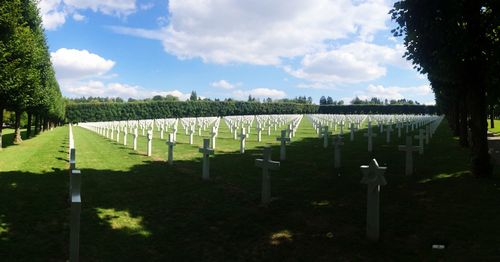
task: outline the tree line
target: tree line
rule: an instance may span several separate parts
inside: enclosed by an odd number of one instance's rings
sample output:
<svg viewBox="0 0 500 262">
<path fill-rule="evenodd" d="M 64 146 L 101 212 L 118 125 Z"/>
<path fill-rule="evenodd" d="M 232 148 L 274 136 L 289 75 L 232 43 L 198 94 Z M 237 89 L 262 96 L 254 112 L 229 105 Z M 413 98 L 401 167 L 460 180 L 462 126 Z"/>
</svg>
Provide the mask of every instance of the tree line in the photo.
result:
<svg viewBox="0 0 500 262">
<path fill-rule="evenodd" d="M 14 126 L 15 130 L 14 143 L 22 142 L 20 131 L 22 113 L 27 113 L 27 135 L 31 136 L 33 124 L 36 132 L 47 129 L 63 120 L 65 115 L 65 106 L 50 59 L 49 52 L 36 0 L 10 0 L 8 1 L 0 1 L 0 113 L 0 149 L 1 147 L 1 137 L 4 120 L 4 110 L 10 111 L 15 114 Z"/>
<path fill-rule="evenodd" d="M 438 107 L 446 116 L 450 125 L 462 146 L 471 148 L 471 170 L 476 177 L 490 177 L 492 173 L 492 166 L 488 152 L 487 133 L 488 108 L 493 121 L 495 107 L 499 104 L 500 90 L 499 86 L 500 58 L 500 0 L 406 0 L 396 2 L 390 12 L 397 26 L 392 32 L 397 37 L 403 37 L 406 50 L 406 58 L 411 61 L 416 69 L 420 72 L 427 75 L 436 96 L 436 103 Z"/>
<path fill-rule="evenodd" d="M 277 114 L 297 114 L 318 113 L 341 114 L 366 114 L 370 113 L 379 114 L 432 114 L 437 113 L 435 106 L 411 105 L 355 105 L 333 106 L 326 105 L 322 106 L 312 104 L 279 102 L 265 103 L 242 101 L 211 101 L 201 100 L 191 101 L 148 101 L 124 103 L 108 102 L 76 103 L 69 103 L 66 108 L 66 115 L 67 121 L 72 123 L 102 121 L 134 120 L 140 119 L 170 118 L 238 115 Z"/>
</svg>

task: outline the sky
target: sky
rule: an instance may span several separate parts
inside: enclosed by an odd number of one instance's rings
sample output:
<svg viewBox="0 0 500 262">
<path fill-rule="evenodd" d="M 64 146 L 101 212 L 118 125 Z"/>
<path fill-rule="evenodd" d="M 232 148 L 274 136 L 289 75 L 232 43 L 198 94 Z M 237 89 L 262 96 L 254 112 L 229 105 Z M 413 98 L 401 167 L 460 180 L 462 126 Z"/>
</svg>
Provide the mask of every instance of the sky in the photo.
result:
<svg viewBox="0 0 500 262">
<path fill-rule="evenodd" d="M 419 74 L 403 56 L 405 49 L 400 38 L 393 37 L 390 31 L 396 26 L 388 13 L 394 1 L 382 0 L 153 0 L 40 0 L 39 6 L 51 54 L 51 58 L 63 95 L 69 97 L 98 96 L 102 97 L 145 98 L 157 95 L 174 95 L 185 101 L 194 89 L 201 98 L 229 98 L 246 100 L 249 95 L 262 99 L 269 97 L 275 99 L 311 96 L 316 104 L 322 96 L 330 96 L 335 100 L 343 100 L 347 103 L 357 96 L 362 99 L 377 97 L 383 99 L 411 99 L 427 104 L 434 104 L 434 96 L 426 76 Z"/>
</svg>

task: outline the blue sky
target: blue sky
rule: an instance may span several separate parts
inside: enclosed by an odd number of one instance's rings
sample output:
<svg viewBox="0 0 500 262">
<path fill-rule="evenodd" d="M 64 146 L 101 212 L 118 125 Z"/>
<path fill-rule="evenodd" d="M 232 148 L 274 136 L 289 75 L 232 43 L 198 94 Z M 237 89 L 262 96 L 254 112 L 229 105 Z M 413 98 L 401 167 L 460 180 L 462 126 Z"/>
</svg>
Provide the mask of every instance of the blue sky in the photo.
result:
<svg viewBox="0 0 500 262">
<path fill-rule="evenodd" d="M 311 96 L 316 103 L 322 95 L 346 102 L 357 96 L 363 99 L 375 96 L 384 99 L 410 99 L 429 104 L 434 104 L 434 95 L 425 76 L 419 75 L 402 56 L 404 52 L 401 40 L 392 37 L 390 30 L 395 27 L 387 13 L 394 2 L 383 0 L 183 0 L 106 0 L 41 0 L 39 4 L 57 77 L 64 95 L 69 97 L 100 96 L 142 98 L 170 94 L 185 100 L 194 89 L 201 97 L 246 99 L 250 95 L 260 98 L 292 98 L 298 96 Z"/>
</svg>

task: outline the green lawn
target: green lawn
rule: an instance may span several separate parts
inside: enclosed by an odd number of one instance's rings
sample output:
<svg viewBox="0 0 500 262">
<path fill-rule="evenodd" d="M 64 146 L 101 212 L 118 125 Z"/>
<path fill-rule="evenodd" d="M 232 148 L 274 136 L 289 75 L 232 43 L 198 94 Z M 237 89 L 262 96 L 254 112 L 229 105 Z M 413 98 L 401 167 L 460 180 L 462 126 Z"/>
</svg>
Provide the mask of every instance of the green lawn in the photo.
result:
<svg viewBox="0 0 500 262">
<path fill-rule="evenodd" d="M 404 177 L 404 154 L 395 149 L 403 141 L 394 137 L 391 145 L 385 145 L 385 136 L 379 134 L 374 144 L 375 156 L 380 164 L 389 166 L 386 177 L 389 184 L 381 189 L 381 241 L 376 245 L 365 240 L 366 186 L 361 184 L 359 166 L 368 163 L 371 158 L 366 149 L 366 139 L 358 133 L 353 143 L 347 137 L 342 152 L 343 169 L 333 170 L 333 148 L 324 149 L 308 120 L 304 119 L 292 144 L 287 147 L 287 160 L 281 163 L 280 171 L 271 172 L 273 201 L 267 208 L 260 205 L 261 170 L 254 166 L 254 159 L 261 155 L 260 147 L 268 143 L 273 145 L 273 160 L 279 157 L 278 142 L 274 141 L 279 131 L 274 132 L 270 138 L 263 134 L 263 142 L 257 144 L 255 130 L 251 135 L 245 155 L 239 154 L 239 143 L 233 140 L 226 125 L 222 122 L 215 156 L 211 157 L 211 181 L 202 181 L 199 147 L 202 143 L 200 137 L 195 137 L 195 145 L 189 145 L 183 131 L 179 130 L 173 167 L 164 162 L 167 146 L 155 135 L 152 158 L 144 156 L 146 141 L 142 136 L 139 140 L 139 153 L 131 150 L 132 138 L 130 134 L 128 147 L 78 127 L 74 129 L 77 152 L 77 167 L 82 170 L 82 214 L 80 255 L 82 261 L 312 261 L 375 260 L 413 261 L 430 260 L 500 260 L 500 222 L 500 213 L 497 209 L 500 196 L 499 176 L 489 180 L 474 179 L 468 172 L 468 151 L 459 147 L 444 121 L 422 156 L 415 155 L 417 174 L 413 177 Z M 2 261 L 62 261 L 68 258 L 69 220 L 67 161 L 67 126 L 42 134 L 18 146 L 7 148 L 0 152 L 0 256 Z M 445 244 L 447 248 L 441 251 L 432 251 L 431 244 Z"/>
<path fill-rule="evenodd" d="M 500 120 L 494 120 L 494 128 L 491 128 L 491 123 L 488 119 L 488 130 L 491 132 L 496 133 L 500 133 Z"/>
</svg>

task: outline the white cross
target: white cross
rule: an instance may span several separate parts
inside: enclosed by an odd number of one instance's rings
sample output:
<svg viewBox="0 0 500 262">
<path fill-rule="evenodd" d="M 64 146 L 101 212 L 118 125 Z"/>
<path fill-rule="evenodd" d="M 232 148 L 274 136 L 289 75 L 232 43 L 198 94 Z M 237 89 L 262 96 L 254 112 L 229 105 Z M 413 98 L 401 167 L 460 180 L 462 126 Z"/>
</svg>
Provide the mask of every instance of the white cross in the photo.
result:
<svg viewBox="0 0 500 262">
<path fill-rule="evenodd" d="M 276 140 L 281 142 L 280 147 L 280 160 L 282 160 L 282 161 L 286 159 L 286 142 L 289 142 L 290 140 L 290 138 L 286 137 L 287 130 L 282 130 L 281 132 L 281 136 L 277 138 L 276 139 Z"/>
<path fill-rule="evenodd" d="M 169 164 L 172 165 L 173 163 L 173 148 L 175 145 L 176 144 L 174 140 L 174 136 L 173 134 L 169 134 L 169 137 L 167 142 L 166 143 L 168 146 L 168 157 L 167 159 Z"/>
<path fill-rule="evenodd" d="M 368 125 L 368 132 L 363 135 L 368 138 L 368 152 L 372 152 L 372 138 L 377 136 L 373 131 L 371 126 L 371 122 L 369 120 Z"/>
<path fill-rule="evenodd" d="M 326 148 L 328 147 L 328 139 L 329 135 L 328 126 L 325 126 L 322 128 L 321 135 L 323 139 L 323 147 Z"/>
<path fill-rule="evenodd" d="M 245 143 L 246 139 L 248 136 L 246 133 L 246 129 L 243 127 L 241 130 L 241 134 L 239 135 L 240 141 L 240 152 L 241 154 L 245 153 Z"/>
<path fill-rule="evenodd" d="M 383 186 L 387 184 L 385 179 L 384 174 L 387 168 L 385 167 L 380 167 L 375 159 L 373 159 L 368 166 L 364 165 L 360 167 L 363 174 L 363 177 L 360 183 L 367 184 L 367 226 L 366 228 L 367 238 L 372 241 L 378 241 L 379 237 L 380 227 L 380 210 L 379 212 L 380 204 L 380 186 Z"/>
<path fill-rule="evenodd" d="M 262 168 L 262 183 L 261 200 L 263 204 L 266 204 L 270 202 L 271 196 L 271 185 L 270 181 L 269 170 L 278 170 L 280 166 L 280 162 L 274 161 L 271 160 L 271 148 L 269 147 L 265 147 L 264 150 L 263 155 L 263 159 L 256 159 L 254 164 L 258 167 Z"/>
<path fill-rule="evenodd" d="M 413 174 L 413 151 L 417 151 L 419 150 L 419 146 L 412 146 L 412 140 L 411 136 L 407 136 L 406 139 L 406 145 L 398 145 L 399 151 L 404 151 L 406 152 L 405 165 L 405 175 L 409 176 Z"/>
<path fill-rule="evenodd" d="M 137 126 L 134 130 L 133 149 L 134 151 L 137 150 L 137 142 L 138 134 L 138 130 Z"/>
<path fill-rule="evenodd" d="M 214 125 L 212 128 L 212 132 L 210 133 L 211 137 L 211 145 L 213 149 L 215 149 L 216 141 L 217 133 L 217 129 Z"/>
<path fill-rule="evenodd" d="M 340 146 L 344 145 L 344 142 L 342 141 L 343 137 L 339 135 L 340 136 L 337 136 L 333 139 L 332 144 L 334 147 L 334 168 L 340 168 L 341 166 L 341 159 Z"/>
<path fill-rule="evenodd" d="M 209 139 L 204 139 L 203 142 L 204 142 L 203 147 L 199 148 L 199 152 L 203 154 L 203 160 L 202 179 L 204 180 L 208 180 L 209 178 L 209 155 L 214 154 L 214 150 L 210 148 L 209 149 L 210 141 Z"/>
<path fill-rule="evenodd" d="M 152 144 L 153 134 L 152 130 L 148 130 L 147 135 L 148 142 L 147 147 L 147 156 L 151 156 L 152 154 Z"/>
<path fill-rule="evenodd" d="M 414 136 L 416 137 L 415 138 L 419 140 L 419 153 L 421 156 L 424 152 L 424 142 L 425 136 L 424 131 L 423 129 L 419 129 L 419 134 Z"/>
<path fill-rule="evenodd" d="M 386 128 L 386 143 L 390 143 L 391 139 L 391 133 L 393 130 L 391 125 L 388 125 Z"/>
</svg>

